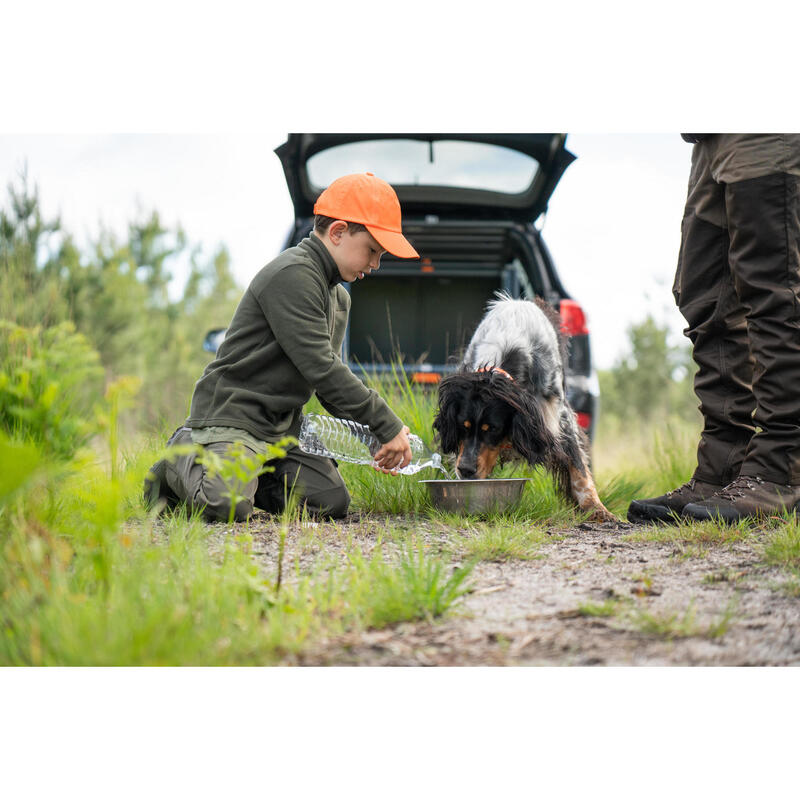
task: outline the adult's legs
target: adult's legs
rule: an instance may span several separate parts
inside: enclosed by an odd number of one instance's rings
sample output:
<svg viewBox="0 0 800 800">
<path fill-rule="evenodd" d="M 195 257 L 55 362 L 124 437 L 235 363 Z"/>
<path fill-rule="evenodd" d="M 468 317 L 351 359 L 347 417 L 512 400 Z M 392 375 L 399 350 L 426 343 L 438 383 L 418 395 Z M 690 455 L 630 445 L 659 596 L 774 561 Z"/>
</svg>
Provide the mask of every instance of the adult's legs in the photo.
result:
<svg viewBox="0 0 800 800">
<path fill-rule="evenodd" d="M 712 177 L 709 145 L 704 142 L 693 147 L 688 194 L 681 230 L 681 244 L 673 291 L 676 302 L 687 322 L 684 332 L 693 344 L 692 356 L 698 367 L 694 385 L 704 423 L 697 451 L 697 466 L 691 479 L 684 485 L 657 497 L 633 500 L 627 510 L 630 521 L 671 521 L 689 505 L 710 497 L 737 476 L 748 444 L 755 430 L 752 419 L 754 400 L 751 389 L 752 367 L 743 308 L 736 293 L 728 262 L 729 244 L 724 188 Z"/>
<path fill-rule="evenodd" d="M 739 295 L 745 308 L 750 345 L 755 361 L 753 388 L 756 404 L 754 420 L 758 430 L 748 445 L 741 474 L 781 484 L 800 485 L 800 178 L 792 174 L 778 173 L 729 184 L 725 189 L 731 237 L 730 262 Z"/>
<path fill-rule="evenodd" d="M 737 292 L 745 309 L 750 349 L 756 363 L 752 381 L 755 404 L 754 423 L 757 429 L 749 442 L 738 478 L 722 491 L 701 502 L 687 504 L 683 513 L 698 519 L 720 518 L 733 522 L 743 518 L 771 515 L 800 504 L 800 134 L 730 135 L 718 135 L 713 167 L 719 180 L 725 184 L 725 201 L 731 238 L 729 260 Z"/>
<path fill-rule="evenodd" d="M 736 291 L 729 264 L 730 241 L 727 220 L 725 188 L 714 180 L 711 174 L 709 154 L 705 142 L 694 146 L 689 190 L 683 223 L 681 247 L 673 292 L 677 303 L 688 325 L 684 332 L 693 344 L 692 356 L 698 367 L 694 383 L 704 424 L 698 448 L 694 480 L 724 486 L 738 475 L 747 446 L 755 431 L 751 416 L 755 405 L 752 391 L 753 361 L 749 349 L 745 312 Z"/>
</svg>

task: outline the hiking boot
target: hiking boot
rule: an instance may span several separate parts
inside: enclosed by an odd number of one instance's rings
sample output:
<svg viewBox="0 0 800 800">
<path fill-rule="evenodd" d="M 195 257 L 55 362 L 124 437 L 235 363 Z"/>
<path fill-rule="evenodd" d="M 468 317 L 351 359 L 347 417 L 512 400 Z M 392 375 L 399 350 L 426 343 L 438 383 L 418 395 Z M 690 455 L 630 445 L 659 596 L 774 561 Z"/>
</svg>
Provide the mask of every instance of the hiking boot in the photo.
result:
<svg viewBox="0 0 800 800">
<path fill-rule="evenodd" d="M 652 498 L 632 501 L 627 512 L 627 517 L 630 522 L 673 522 L 677 516 L 681 516 L 687 504 L 699 502 L 721 490 L 723 486 L 692 479 L 680 487 L 663 495 Z"/>
<path fill-rule="evenodd" d="M 688 504 L 684 509 L 684 515 L 699 520 L 721 519 L 726 522 L 737 522 L 746 518 L 760 518 L 782 514 L 784 510 L 796 511 L 796 506 L 800 498 L 800 486 L 770 482 L 754 476 L 739 476 L 734 481 L 712 496 L 705 500 Z"/>
<path fill-rule="evenodd" d="M 146 508 L 150 510 L 160 503 L 163 509 L 173 509 L 179 504 L 180 500 L 171 489 L 166 480 L 166 468 L 168 463 L 168 459 L 161 459 L 151 467 L 144 479 L 143 494 Z M 167 446 L 171 444 L 184 428 L 180 426 L 168 439 Z"/>
</svg>

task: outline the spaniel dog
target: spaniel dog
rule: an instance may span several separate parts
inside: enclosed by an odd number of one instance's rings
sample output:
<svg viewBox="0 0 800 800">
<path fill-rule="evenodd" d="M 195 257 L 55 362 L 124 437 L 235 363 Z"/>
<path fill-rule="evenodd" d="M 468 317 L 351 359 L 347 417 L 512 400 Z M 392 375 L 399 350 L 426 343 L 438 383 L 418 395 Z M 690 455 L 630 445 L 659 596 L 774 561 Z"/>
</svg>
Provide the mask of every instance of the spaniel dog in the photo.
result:
<svg viewBox="0 0 800 800">
<path fill-rule="evenodd" d="M 560 319 L 556 311 L 542 300 L 518 300 L 497 292 L 469 344 L 458 372 L 442 380 L 439 387 L 439 408 L 433 424 L 443 452 L 456 454 L 456 474 L 463 479 L 483 479 L 490 475 L 500 454 L 520 457 L 532 465 L 542 464 L 554 474 L 558 488 L 595 522 L 618 521 L 600 501 L 589 469 L 585 437 L 565 396 L 564 364 L 566 360 L 566 341 L 560 330 Z"/>
</svg>

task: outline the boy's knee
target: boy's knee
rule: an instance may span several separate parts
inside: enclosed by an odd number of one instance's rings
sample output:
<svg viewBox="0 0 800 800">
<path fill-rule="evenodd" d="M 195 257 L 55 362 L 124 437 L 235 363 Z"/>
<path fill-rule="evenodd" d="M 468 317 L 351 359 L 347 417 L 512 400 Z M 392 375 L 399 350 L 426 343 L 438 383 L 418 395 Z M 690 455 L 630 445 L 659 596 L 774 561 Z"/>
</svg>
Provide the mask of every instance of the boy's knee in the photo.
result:
<svg viewBox="0 0 800 800">
<path fill-rule="evenodd" d="M 225 499 L 212 504 L 203 504 L 199 497 L 192 505 L 202 509 L 203 516 L 210 521 L 216 521 L 227 522 L 230 518 L 231 504 L 229 500 Z M 252 515 L 254 507 L 252 502 L 245 500 L 240 500 L 236 506 L 233 517 L 234 521 L 239 522 L 245 521 Z"/>
<path fill-rule="evenodd" d="M 191 503 L 194 508 L 201 509 L 206 520 L 227 522 L 230 518 L 231 506 L 232 499 L 224 488 L 219 485 L 218 479 L 203 478 L 193 495 Z M 233 519 L 238 522 L 244 521 L 252 515 L 254 506 L 252 497 L 240 496 L 235 507 Z"/>
<path fill-rule="evenodd" d="M 307 508 L 315 514 L 322 517 L 339 518 L 345 517 L 348 511 L 351 499 L 346 487 L 342 482 L 342 485 L 316 494 L 315 496 L 306 498 Z"/>
<path fill-rule="evenodd" d="M 341 518 L 347 515 L 351 499 L 345 484 L 341 482 L 327 487 L 303 491 L 299 499 L 301 505 L 304 505 L 306 510 L 315 517 L 328 518 Z"/>
</svg>

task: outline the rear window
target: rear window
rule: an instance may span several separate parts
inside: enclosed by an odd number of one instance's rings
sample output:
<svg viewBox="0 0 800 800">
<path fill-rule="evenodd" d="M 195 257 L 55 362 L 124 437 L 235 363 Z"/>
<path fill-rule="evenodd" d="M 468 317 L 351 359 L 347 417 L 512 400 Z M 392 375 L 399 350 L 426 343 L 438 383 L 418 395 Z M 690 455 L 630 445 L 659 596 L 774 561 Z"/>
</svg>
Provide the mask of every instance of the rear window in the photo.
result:
<svg viewBox="0 0 800 800">
<path fill-rule="evenodd" d="M 345 174 L 361 172 L 371 172 L 394 185 L 426 185 L 491 191 L 510 194 L 520 194 L 529 188 L 536 176 L 540 165 L 534 158 L 513 149 L 487 143 L 446 140 L 432 142 L 403 139 L 352 142 L 336 146 L 317 153 L 307 161 L 308 178 L 314 188 L 321 191 L 337 178 Z"/>
</svg>

